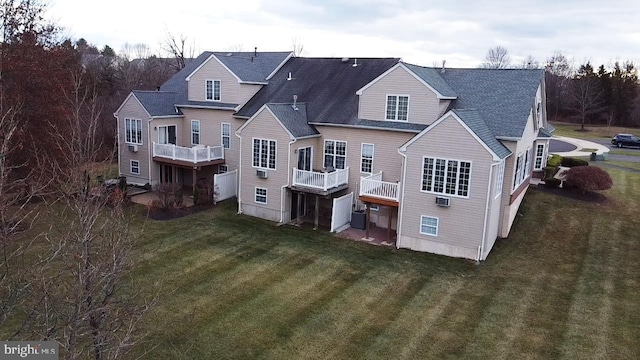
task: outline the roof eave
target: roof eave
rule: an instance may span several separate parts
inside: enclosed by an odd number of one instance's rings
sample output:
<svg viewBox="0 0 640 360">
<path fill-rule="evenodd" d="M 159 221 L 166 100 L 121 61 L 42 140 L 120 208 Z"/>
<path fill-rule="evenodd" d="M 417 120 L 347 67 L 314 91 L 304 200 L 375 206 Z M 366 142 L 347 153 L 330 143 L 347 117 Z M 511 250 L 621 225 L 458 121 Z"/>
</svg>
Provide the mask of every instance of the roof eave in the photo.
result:
<svg viewBox="0 0 640 360">
<path fill-rule="evenodd" d="M 377 127 L 371 126 L 357 125 L 345 124 L 327 123 L 309 122 L 308 124 L 316 126 L 329 126 L 336 127 L 353 128 L 364 129 L 379 130 L 390 131 L 410 133 L 414 133 L 416 134 L 421 132 L 422 130 L 403 129 L 391 128 Z"/>
<path fill-rule="evenodd" d="M 236 111 L 236 107 L 229 107 L 213 106 L 193 105 L 180 104 L 176 104 L 175 106 L 181 108 L 186 108 L 203 109 L 224 110 L 232 111 Z"/>
</svg>

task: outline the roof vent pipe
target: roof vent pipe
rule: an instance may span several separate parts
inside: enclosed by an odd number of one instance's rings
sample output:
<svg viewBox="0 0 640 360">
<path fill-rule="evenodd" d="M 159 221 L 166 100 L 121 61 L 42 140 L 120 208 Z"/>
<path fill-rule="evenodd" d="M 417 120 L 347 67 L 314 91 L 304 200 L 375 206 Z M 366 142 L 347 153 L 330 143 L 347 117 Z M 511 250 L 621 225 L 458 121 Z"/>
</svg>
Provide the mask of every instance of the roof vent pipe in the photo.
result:
<svg viewBox="0 0 640 360">
<path fill-rule="evenodd" d="M 356 57 L 354 60 L 353 66 L 352 64 L 353 67 L 357 67 L 358 66 L 357 59 Z"/>
<path fill-rule="evenodd" d="M 254 56 L 257 57 L 257 47 L 254 47 Z"/>
<path fill-rule="evenodd" d="M 295 93 L 293 96 L 293 104 L 292 106 L 293 110 L 297 111 L 298 110 L 297 105 L 297 99 L 298 97 Z"/>
<path fill-rule="evenodd" d="M 445 73 L 445 68 L 446 60 L 443 60 L 442 63 L 441 73 Z"/>
<path fill-rule="evenodd" d="M 290 81 L 294 78 L 292 78 L 292 73 L 290 72 L 289 71 L 288 76 L 286 80 L 289 81 Z"/>
</svg>

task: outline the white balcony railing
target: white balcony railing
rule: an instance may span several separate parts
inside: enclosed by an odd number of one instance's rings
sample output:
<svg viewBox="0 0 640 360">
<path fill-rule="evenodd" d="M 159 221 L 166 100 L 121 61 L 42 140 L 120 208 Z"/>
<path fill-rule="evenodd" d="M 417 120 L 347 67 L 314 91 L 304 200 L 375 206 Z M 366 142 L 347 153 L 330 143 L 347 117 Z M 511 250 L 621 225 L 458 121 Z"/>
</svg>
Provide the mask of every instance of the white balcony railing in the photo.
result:
<svg viewBox="0 0 640 360">
<path fill-rule="evenodd" d="M 399 202 L 399 190 L 400 184 L 395 182 L 390 182 L 382 181 L 382 171 L 380 173 L 361 178 L 359 195 L 378 198 L 388 200 Z"/>
<path fill-rule="evenodd" d="M 197 164 L 198 163 L 224 159 L 224 150 L 222 146 L 202 146 L 190 147 L 192 148 L 178 146 L 171 144 L 165 144 L 153 143 L 153 157 L 158 157 L 189 162 Z"/>
<path fill-rule="evenodd" d="M 330 172 L 322 172 L 301 170 L 296 168 L 293 169 L 293 186 L 299 186 L 317 189 L 325 191 L 338 186 L 348 183 L 349 171 L 348 167 L 344 169 L 340 169 Z"/>
</svg>

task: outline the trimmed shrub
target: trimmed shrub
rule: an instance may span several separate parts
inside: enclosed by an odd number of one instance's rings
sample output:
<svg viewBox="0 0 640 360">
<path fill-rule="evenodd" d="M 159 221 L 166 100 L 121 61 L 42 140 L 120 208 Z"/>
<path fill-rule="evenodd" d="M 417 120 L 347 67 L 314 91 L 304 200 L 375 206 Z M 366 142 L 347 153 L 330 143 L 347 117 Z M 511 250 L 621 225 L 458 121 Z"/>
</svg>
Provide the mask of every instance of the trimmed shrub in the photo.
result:
<svg viewBox="0 0 640 360">
<path fill-rule="evenodd" d="M 579 189 L 584 193 L 588 191 L 596 191 L 609 189 L 613 186 L 613 182 L 609 174 L 605 171 L 598 167 L 592 166 L 580 166 L 569 169 L 566 173 L 566 183 Z"/>
<path fill-rule="evenodd" d="M 553 188 L 558 188 L 561 183 L 561 181 L 557 179 L 553 178 L 547 178 L 544 180 L 544 184 L 546 187 Z"/>
<path fill-rule="evenodd" d="M 589 165 L 588 161 L 576 158 L 566 157 L 567 158 L 562 158 L 561 162 L 561 166 L 568 167 L 573 168 L 571 167 L 587 166 Z"/>
<path fill-rule="evenodd" d="M 563 159 L 563 157 L 559 155 L 553 154 L 547 161 L 547 166 L 553 167 L 557 167 L 560 166 Z"/>
<path fill-rule="evenodd" d="M 544 179 L 553 178 L 553 177 L 558 171 L 559 170 L 558 167 L 554 166 L 547 166 L 543 169 L 544 171 Z"/>
</svg>

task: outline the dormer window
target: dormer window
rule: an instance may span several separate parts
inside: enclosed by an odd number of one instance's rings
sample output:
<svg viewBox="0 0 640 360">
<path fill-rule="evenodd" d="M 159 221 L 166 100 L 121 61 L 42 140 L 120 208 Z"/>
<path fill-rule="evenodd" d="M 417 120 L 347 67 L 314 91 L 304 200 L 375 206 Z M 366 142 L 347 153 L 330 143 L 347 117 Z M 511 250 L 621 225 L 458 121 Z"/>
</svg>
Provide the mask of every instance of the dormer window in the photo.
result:
<svg viewBox="0 0 640 360">
<path fill-rule="evenodd" d="M 409 95 L 387 95 L 386 104 L 386 115 L 384 119 L 394 121 L 408 121 L 408 113 Z"/>
<path fill-rule="evenodd" d="M 206 98 L 207 101 L 220 101 L 221 97 L 220 92 L 221 94 L 221 84 L 220 80 L 206 80 L 205 90 Z"/>
</svg>

